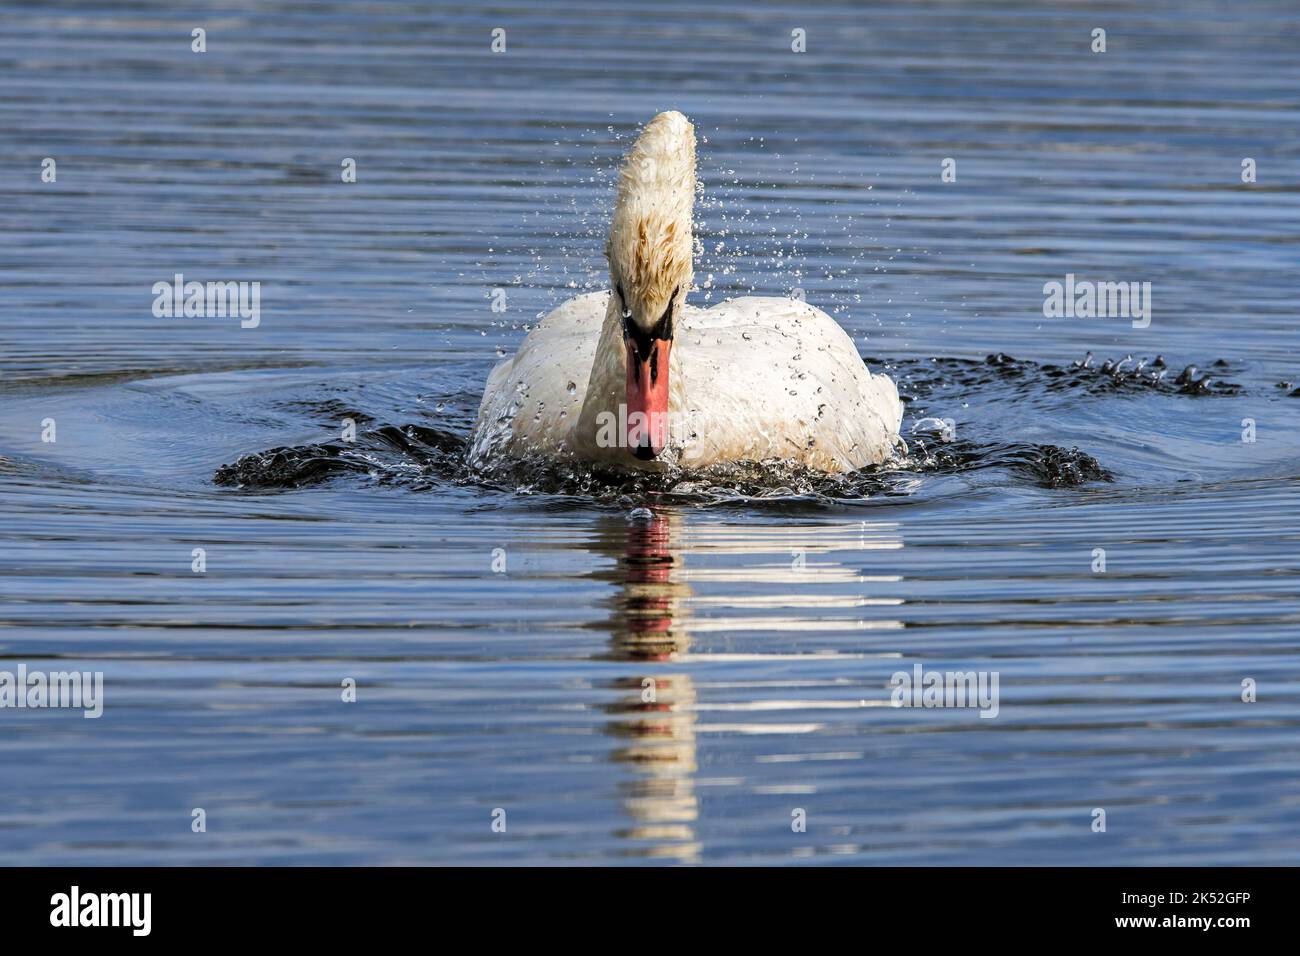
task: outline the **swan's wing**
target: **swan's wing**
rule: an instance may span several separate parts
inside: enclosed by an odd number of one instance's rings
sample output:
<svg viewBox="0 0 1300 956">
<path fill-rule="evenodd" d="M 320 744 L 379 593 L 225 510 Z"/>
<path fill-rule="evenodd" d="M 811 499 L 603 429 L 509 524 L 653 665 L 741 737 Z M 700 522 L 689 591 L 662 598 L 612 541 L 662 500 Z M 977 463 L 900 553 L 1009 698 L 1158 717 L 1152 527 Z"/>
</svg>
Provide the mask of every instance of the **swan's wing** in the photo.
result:
<svg viewBox="0 0 1300 956">
<path fill-rule="evenodd" d="M 469 460 L 475 467 L 485 464 L 499 453 L 515 456 L 530 451 L 549 453 L 560 449 L 581 408 L 604 316 L 609 292 L 589 293 L 566 301 L 550 313 L 527 335 L 514 356 L 497 364 L 488 377 L 471 441 Z"/>
<path fill-rule="evenodd" d="M 683 317 L 679 346 L 688 408 L 682 410 L 682 463 L 690 466 L 735 459 L 790 458 L 827 471 L 846 471 L 887 459 L 896 445 L 903 410 L 895 385 L 885 374 L 871 375 L 848 336 L 828 314 L 800 301 L 776 298 L 746 297 L 727 301 L 707 310 L 688 308 Z"/>
</svg>

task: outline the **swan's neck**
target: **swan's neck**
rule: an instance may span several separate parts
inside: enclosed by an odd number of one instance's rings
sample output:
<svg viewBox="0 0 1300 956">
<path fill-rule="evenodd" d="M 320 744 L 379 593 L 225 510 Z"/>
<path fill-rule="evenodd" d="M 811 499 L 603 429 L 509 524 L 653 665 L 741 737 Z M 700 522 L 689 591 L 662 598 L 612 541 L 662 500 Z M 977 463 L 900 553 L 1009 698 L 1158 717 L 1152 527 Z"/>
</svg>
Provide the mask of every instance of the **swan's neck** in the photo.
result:
<svg viewBox="0 0 1300 956">
<path fill-rule="evenodd" d="M 671 431 L 674 408 L 683 408 L 685 384 L 680 373 L 680 351 L 673 331 L 680 324 L 692 278 L 692 218 L 696 184 L 693 128 L 682 114 L 670 111 L 658 115 L 641 131 L 622 168 L 607 248 L 610 270 L 611 290 L 575 438 L 587 453 L 601 460 L 648 462 L 668 447 L 664 427 Z M 617 427 L 618 438 L 611 438 L 610 427 Z"/>
</svg>

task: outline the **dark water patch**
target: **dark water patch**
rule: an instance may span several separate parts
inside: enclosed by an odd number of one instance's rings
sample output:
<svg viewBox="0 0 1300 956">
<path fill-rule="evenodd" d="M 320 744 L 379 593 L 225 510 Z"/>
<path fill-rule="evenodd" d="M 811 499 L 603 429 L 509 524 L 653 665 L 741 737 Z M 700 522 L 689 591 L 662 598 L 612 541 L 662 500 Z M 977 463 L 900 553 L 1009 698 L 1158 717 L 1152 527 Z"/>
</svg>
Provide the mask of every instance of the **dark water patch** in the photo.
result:
<svg viewBox="0 0 1300 956">
<path fill-rule="evenodd" d="M 218 469 L 212 481 L 217 485 L 253 491 L 286 490 L 317 485 L 344 475 L 362 476 L 384 483 L 398 483 L 416 488 L 455 481 L 464 475 L 465 438 L 428 426 L 409 424 L 404 426 L 385 425 L 357 434 L 356 442 L 337 441 L 292 447 L 281 447 L 245 456 Z"/>
<path fill-rule="evenodd" d="M 1043 488 L 1069 488 L 1096 482 L 1114 482 L 1114 475 L 1092 456 L 1073 447 L 1067 449 L 1056 445 L 1016 442 L 983 445 L 968 441 L 955 441 L 939 444 L 926 443 L 925 439 L 914 439 L 910 445 L 912 455 L 918 462 L 914 474 L 948 474 L 957 475 L 977 470 L 1003 468 Z"/>
<path fill-rule="evenodd" d="M 1044 396 L 1064 392 L 1086 395 L 1115 395 L 1170 394 L 1194 396 L 1225 396 L 1242 394 L 1244 386 L 1218 377 L 1232 365 L 1221 358 L 1210 363 L 1211 372 L 1190 363 L 1175 375 L 1161 354 L 1152 359 L 1126 356 L 1122 359 L 1095 361 L 1091 352 L 1084 358 L 1065 365 L 1019 359 L 998 352 L 982 360 L 958 358 L 936 358 L 890 362 L 879 359 L 868 359 L 868 364 L 886 368 L 896 376 L 904 402 L 911 404 L 953 387 L 975 390 L 995 389 L 1020 393 L 1036 393 Z"/>
</svg>

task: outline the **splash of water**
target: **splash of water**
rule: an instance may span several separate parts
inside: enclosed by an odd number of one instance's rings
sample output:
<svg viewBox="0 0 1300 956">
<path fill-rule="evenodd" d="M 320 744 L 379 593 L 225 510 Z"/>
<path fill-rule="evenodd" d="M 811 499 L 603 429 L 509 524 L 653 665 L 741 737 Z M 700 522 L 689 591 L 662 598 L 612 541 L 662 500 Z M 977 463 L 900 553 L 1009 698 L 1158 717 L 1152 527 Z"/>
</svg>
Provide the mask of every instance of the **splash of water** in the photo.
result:
<svg viewBox="0 0 1300 956">
<path fill-rule="evenodd" d="M 475 470 L 466 465 L 466 432 L 423 424 L 386 425 L 341 405 L 332 397 L 320 412 L 334 419 L 344 415 L 375 426 L 358 433 L 355 442 L 335 441 L 272 449 L 244 456 L 218 470 L 213 480 L 220 485 L 254 491 L 300 488 L 338 479 L 360 479 L 418 490 L 455 485 L 474 486 L 526 495 L 548 495 L 625 505 L 646 501 L 703 505 L 732 502 L 846 502 L 914 494 L 924 479 L 999 469 L 1015 481 L 1055 490 L 1114 480 L 1112 473 L 1093 456 L 1077 448 L 1036 442 L 960 439 L 939 425 L 940 419 L 924 418 L 927 403 L 959 401 L 963 394 L 996 392 L 1001 400 L 1045 401 L 1062 392 L 1077 396 L 1138 392 L 1203 396 L 1239 394 L 1240 386 L 1188 367 L 1171 379 L 1164 359 L 1093 362 L 1091 356 L 1067 365 L 1042 364 L 998 354 L 980 360 L 949 358 L 874 363 L 889 368 L 901 384 L 913 423 L 906 452 L 890 462 L 844 475 L 828 475 L 783 461 L 729 463 L 704 469 L 631 472 L 576 461 L 512 460 Z M 1230 366 L 1221 361 L 1212 364 L 1218 373 Z"/>
</svg>

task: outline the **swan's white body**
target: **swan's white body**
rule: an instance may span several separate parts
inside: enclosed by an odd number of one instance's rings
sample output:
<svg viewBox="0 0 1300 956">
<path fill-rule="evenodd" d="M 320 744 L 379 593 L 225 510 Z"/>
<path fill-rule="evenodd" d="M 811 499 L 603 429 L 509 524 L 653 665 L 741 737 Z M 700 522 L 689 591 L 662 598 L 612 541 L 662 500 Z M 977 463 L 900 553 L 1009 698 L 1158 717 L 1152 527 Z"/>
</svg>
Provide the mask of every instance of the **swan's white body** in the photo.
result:
<svg viewBox="0 0 1300 956">
<path fill-rule="evenodd" d="M 897 443 L 902 407 L 893 380 L 868 371 L 846 333 L 824 312 L 799 301 L 776 298 L 745 297 L 726 301 L 706 310 L 686 306 L 677 334 L 670 388 L 670 443 L 659 460 L 694 468 L 727 461 L 793 460 L 827 472 L 845 472 L 887 459 Z M 598 443 L 599 426 L 588 411 L 591 427 L 582 427 L 585 405 L 617 415 L 622 369 L 609 373 L 594 365 L 611 293 L 599 291 L 564 302 L 529 333 L 514 357 L 498 364 L 487 381 L 470 456 L 480 466 L 500 457 L 519 458 L 531 453 L 552 457 L 566 456 L 630 467 L 650 467 L 628 457 L 626 448 Z"/>
<path fill-rule="evenodd" d="M 590 293 L 565 302 L 529 333 L 514 357 L 497 365 L 488 379 L 471 443 L 470 463 L 481 468 L 534 455 L 582 460 L 629 468 L 700 467 L 735 461 L 788 460 L 827 472 L 844 472 L 887 460 L 898 443 L 902 409 L 896 387 L 887 376 L 870 374 L 848 335 L 824 312 L 798 300 L 743 297 L 698 310 L 683 301 L 690 282 L 690 203 L 694 189 L 693 131 L 680 114 L 668 113 L 649 124 L 625 165 L 610 243 L 611 284 L 621 291 Z M 666 402 L 667 439 L 650 460 L 631 454 L 624 437 L 638 435 L 626 425 L 636 377 L 637 347 L 625 330 L 633 320 L 645 331 L 666 308 L 671 319 L 668 337 L 656 340 L 667 354 L 666 387 L 647 371 L 643 381 L 658 383 L 660 407 Z M 689 152 L 689 201 L 681 168 L 664 170 Z M 655 168 L 648 181 L 628 171 L 649 162 Z M 676 190 L 658 203 L 655 196 Z"/>
</svg>

